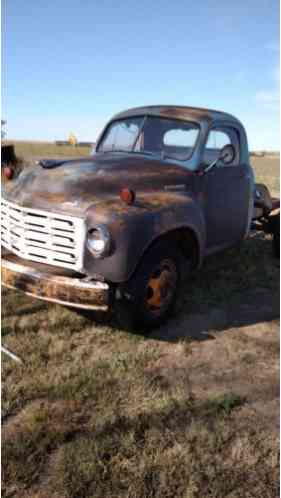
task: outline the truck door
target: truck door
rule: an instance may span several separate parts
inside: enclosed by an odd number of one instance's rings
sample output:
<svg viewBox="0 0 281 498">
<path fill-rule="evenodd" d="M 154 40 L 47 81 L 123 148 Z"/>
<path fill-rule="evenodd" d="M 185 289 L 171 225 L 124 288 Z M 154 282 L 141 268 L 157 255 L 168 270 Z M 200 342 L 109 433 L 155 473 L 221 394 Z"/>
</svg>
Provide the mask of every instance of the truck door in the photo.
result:
<svg viewBox="0 0 281 498">
<path fill-rule="evenodd" d="M 240 163 L 240 149 L 239 132 L 233 127 L 216 127 L 210 130 L 205 148 L 203 160 L 205 164 L 211 164 L 218 156 L 223 146 L 230 143 L 234 146 L 236 153 L 233 162 L 227 165 L 220 161 L 209 171 L 202 178 L 202 186 L 204 202 L 204 211 L 206 223 L 206 232 L 207 238 L 206 243 L 208 252 L 212 252 L 224 247 L 230 246 L 244 237 L 248 226 L 248 218 L 250 202 L 250 193 L 251 187 L 249 165 Z"/>
</svg>

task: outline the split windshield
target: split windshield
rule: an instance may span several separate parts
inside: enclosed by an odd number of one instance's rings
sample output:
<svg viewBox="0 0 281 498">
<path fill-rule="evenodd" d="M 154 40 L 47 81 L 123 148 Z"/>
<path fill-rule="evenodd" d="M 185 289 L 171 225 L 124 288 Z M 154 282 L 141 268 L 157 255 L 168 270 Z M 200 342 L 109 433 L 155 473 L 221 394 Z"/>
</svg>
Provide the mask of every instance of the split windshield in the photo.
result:
<svg viewBox="0 0 281 498">
<path fill-rule="evenodd" d="M 142 116 L 119 120 L 112 122 L 107 129 L 98 147 L 97 152 L 116 152 L 139 153 L 154 155 L 159 157 L 185 161 L 191 158 L 199 133 L 199 125 L 192 122 L 169 119 L 151 116 Z"/>
</svg>

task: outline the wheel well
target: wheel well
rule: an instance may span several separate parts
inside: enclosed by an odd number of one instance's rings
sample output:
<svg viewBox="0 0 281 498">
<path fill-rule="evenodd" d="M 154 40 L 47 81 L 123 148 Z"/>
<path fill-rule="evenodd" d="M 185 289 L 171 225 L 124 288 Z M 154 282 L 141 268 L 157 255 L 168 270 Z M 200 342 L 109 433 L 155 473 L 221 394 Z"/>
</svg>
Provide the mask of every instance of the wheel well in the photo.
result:
<svg viewBox="0 0 281 498">
<path fill-rule="evenodd" d="M 185 227 L 169 231 L 155 239 L 153 241 L 150 245 L 145 252 L 157 243 L 163 240 L 169 240 L 174 243 L 175 242 L 182 252 L 186 258 L 191 258 L 192 268 L 199 266 L 200 260 L 200 249 L 198 240 L 193 230 Z"/>
</svg>

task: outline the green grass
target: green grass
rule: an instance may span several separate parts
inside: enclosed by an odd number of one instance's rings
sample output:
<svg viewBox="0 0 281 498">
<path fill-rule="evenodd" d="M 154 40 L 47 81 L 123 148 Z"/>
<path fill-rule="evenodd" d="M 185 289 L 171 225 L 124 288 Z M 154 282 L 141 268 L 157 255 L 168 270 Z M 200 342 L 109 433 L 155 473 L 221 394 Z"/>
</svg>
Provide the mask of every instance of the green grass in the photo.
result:
<svg viewBox="0 0 281 498">
<path fill-rule="evenodd" d="M 3 497 L 43 498 L 275 498 L 278 494 L 278 417 L 279 395 L 278 377 L 279 359 L 279 264 L 271 256 L 270 237 L 259 235 L 220 255 L 211 257 L 201 270 L 186 282 L 179 313 L 164 326 L 148 335 L 130 333 L 119 329 L 113 317 L 97 322 L 65 308 L 37 301 L 17 292 L 2 290 L 2 332 L 4 344 L 25 361 L 19 365 L 2 354 L 2 459 Z M 269 177 L 269 187 L 277 188 L 279 182 L 278 161 L 263 158 L 253 160 L 259 177 Z"/>
</svg>

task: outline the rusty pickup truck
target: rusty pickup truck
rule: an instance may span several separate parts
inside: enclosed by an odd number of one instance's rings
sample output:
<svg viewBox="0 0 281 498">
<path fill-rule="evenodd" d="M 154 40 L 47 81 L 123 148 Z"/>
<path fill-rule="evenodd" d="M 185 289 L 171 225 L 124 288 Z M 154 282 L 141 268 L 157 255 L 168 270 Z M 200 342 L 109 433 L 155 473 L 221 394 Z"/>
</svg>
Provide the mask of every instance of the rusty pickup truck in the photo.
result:
<svg viewBox="0 0 281 498">
<path fill-rule="evenodd" d="M 250 164 L 246 132 L 241 122 L 231 115 L 223 112 L 182 106 L 150 106 L 130 109 L 113 117 L 102 132 L 91 156 L 78 159 L 41 160 L 35 167 L 27 167 L 14 179 L 9 169 L 2 196 L 2 284 L 20 290 L 31 296 L 68 306 L 89 310 L 115 310 L 120 318 L 129 317 L 133 326 L 157 327 L 172 311 L 179 296 L 182 281 L 193 270 L 200 267 L 205 257 L 236 244 L 247 236 L 252 227 L 273 233 L 275 251 L 279 253 L 279 199 L 272 199 L 265 185 L 255 185 L 253 171 Z"/>
</svg>

